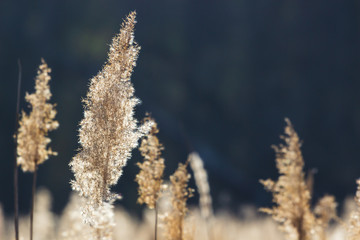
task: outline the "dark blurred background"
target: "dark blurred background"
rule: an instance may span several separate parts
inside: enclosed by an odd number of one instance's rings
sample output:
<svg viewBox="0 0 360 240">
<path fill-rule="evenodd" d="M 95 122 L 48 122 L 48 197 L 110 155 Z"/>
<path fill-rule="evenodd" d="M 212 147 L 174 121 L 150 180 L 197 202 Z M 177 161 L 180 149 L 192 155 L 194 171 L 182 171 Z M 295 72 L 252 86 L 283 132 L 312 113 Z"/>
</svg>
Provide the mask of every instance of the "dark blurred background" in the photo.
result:
<svg viewBox="0 0 360 240">
<path fill-rule="evenodd" d="M 271 197 L 258 182 L 259 178 L 277 177 L 273 151 L 270 146 L 281 142 L 278 135 L 283 134 L 284 118 L 289 116 L 303 141 L 303 152 L 306 170 L 316 168 L 314 192 L 314 200 L 327 193 L 334 194 L 340 202 L 348 195 L 354 194 L 356 187 L 355 181 L 360 175 L 360 51 L 360 2 L 356 0 L 349 1 L 259 0 L 196 1 L 190 0 L 152 0 L 104 1 L 42 0 L 37 1 L 1 0 L 0 5 L 0 74 L 1 78 L 0 151 L 0 200 L 7 214 L 11 214 L 13 207 L 13 140 L 16 100 L 17 60 L 21 58 L 23 81 L 21 96 L 23 110 L 25 92 L 34 92 L 34 78 L 42 56 L 52 69 L 51 89 L 53 93 L 52 102 L 57 103 L 59 129 L 51 133 L 51 147 L 60 154 L 50 159 L 39 167 L 38 186 L 47 187 L 53 194 L 53 210 L 59 214 L 68 200 L 70 189 L 69 180 L 73 177 L 67 165 L 78 148 L 77 130 L 82 114 L 81 98 L 85 97 L 89 79 L 99 71 L 106 60 L 108 48 L 112 38 L 118 32 L 123 18 L 134 9 L 138 13 L 135 37 L 142 48 L 132 79 L 137 95 L 143 102 L 135 111 L 139 120 L 149 111 L 158 122 L 160 130 L 159 137 L 165 147 L 166 177 L 172 173 L 179 162 L 184 162 L 190 150 L 196 150 L 202 156 L 209 174 L 211 189 L 215 207 L 236 209 L 243 203 L 259 206 L 270 205 Z M 122 193 L 124 199 L 118 203 L 136 213 L 142 208 L 136 204 L 137 191 L 134 178 L 138 170 L 135 164 L 141 159 L 136 149 L 114 191 Z M 21 213 L 27 213 L 30 205 L 31 174 L 19 172 Z"/>
</svg>

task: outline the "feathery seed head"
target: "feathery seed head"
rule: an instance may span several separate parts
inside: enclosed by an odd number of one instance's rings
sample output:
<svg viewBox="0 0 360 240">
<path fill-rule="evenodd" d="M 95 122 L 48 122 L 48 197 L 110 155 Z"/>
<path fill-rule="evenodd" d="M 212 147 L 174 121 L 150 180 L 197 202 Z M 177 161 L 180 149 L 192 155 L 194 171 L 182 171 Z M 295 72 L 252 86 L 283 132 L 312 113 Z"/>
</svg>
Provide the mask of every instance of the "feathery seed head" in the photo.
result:
<svg viewBox="0 0 360 240">
<path fill-rule="evenodd" d="M 157 199 L 159 198 L 160 190 L 163 181 L 162 179 L 165 166 L 164 164 L 164 160 L 161 156 L 161 151 L 164 149 L 162 145 L 159 141 L 156 135 L 159 131 L 155 122 L 151 117 L 146 117 L 143 122 L 153 122 L 152 127 L 148 135 L 143 138 L 139 149 L 145 160 L 141 163 L 137 163 L 141 171 L 136 175 L 135 181 L 139 184 L 138 192 L 139 192 L 138 202 L 141 204 L 145 203 L 151 209 L 155 208 Z"/>
<path fill-rule="evenodd" d="M 168 239 L 175 240 L 179 240 L 183 239 L 184 233 L 183 228 L 183 224 L 185 216 L 187 211 L 186 202 L 189 198 L 193 196 L 193 192 L 194 190 L 188 187 L 188 182 L 191 177 L 187 170 L 189 159 L 185 164 L 179 163 L 177 170 L 170 177 L 171 186 L 170 184 L 171 198 L 171 203 L 172 207 L 171 211 L 164 216 L 165 228 L 164 236 Z"/>
<path fill-rule="evenodd" d="M 17 152 L 18 156 L 17 160 L 17 164 L 20 165 L 23 171 L 27 171 L 34 172 L 37 165 L 42 163 L 48 159 L 49 155 L 57 155 L 57 153 L 52 151 L 51 148 L 47 148 L 48 143 L 51 141 L 47 136 L 49 131 L 56 129 L 59 125 L 57 121 L 54 119 L 56 115 L 55 104 L 48 103 L 52 95 L 50 91 L 49 82 L 51 78 L 49 74 L 51 70 L 42 58 L 35 82 L 35 93 L 31 94 L 26 93 L 26 101 L 30 104 L 31 108 L 30 114 L 26 114 L 23 110 L 19 125 L 17 143 Z"/>
<path fill-rule="evenodd" d="M 134 41 L 135 12 L 131 12 L 123 23 L 119 34 L 114 37 L 110 49 L 107 62 L 101 71 L 91 79 L 88 93 L 84 103 L 84 119 L 80 122 L 79 141 L 82 147 L 70 163 L 71 168 L 75 176 L 75 180 L 71 182 L 73 190 L 78 191 L 80 195 L 86 199 L 86 204 L 83 208 L 84 220 L 102 232 L 108 232 L 105 228 L 103 223 L 108 223 L 109 229 L 112 225 L 110 220 L 103 221 L 98 218 L 105 210 L 110 212 L 107 203 L 111 204 L 119 196 L 110 192 L 110 187 L 116 184 L 122 174 L 122 170 L 131 156 L 131 152 L 138 144 L 138 139 L 151 130 L 152 122 L 147 122 L 139 127 L 134 115 L 134 108 L 140 101 L 134 95 L 134 89 L 130 79 L 139 51 L 139 47 Z"/>
<path fill-rule="evenodd" d="M 272 192 L 273 196 L 273 202 L 277 205 L 272 208 L 259 209 L 262 211 L 271 214 L 274 220 L 280 224 L 280 229 L 286 233 L 287 239 L 302 240 L 307 240 L 311 239 L 315 233 L 315 217 L 310 208 L 310 203 L 311 197 L 304 178 L 303 168 L 304 163 L 300 147 L 301 146 L 299 138 L 292 125 L 289 119 L 285 119 L 287 125 L 285 128 L 285 134 L 287 135 L 280 137 L 285 141 L 285 145 L 281 144 L 278 146 L 273 147 L 276 153 L 276 165 L 280 175 L 277 181 L 269 180 L 261 180 L 260 182 L 264 185 L 266 189 Z"/>
<path fill-rule="evenodd" d="M 203 161 L 199 155 L 198 153 L 194 152 L 189 155 L 190 163 L 190 165 L 193 171 L 197 188 L 200 196 L 200 206 L 201 214 L 203 218 L 208 219 L 213 215 L 212 204 L 212 199 L 210 193 L 210 187 L 209 185 L 207 173 L 204 167 Z"/>
</svg>

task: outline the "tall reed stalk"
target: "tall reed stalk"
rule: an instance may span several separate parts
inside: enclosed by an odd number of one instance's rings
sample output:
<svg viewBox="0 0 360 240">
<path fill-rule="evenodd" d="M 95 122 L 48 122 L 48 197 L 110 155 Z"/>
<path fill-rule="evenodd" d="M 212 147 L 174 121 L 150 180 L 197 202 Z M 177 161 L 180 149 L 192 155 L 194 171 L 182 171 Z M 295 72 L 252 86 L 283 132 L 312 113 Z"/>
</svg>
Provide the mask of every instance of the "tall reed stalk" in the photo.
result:
<svg viewBox="0 0 360 240">
<path fill-rule="evenodd" d="M 47 136 L 49 131 L 56 129 L 59 125 L 57 121 L 54 119 L 56 115 L 56 111 L 54 108 L 55 104 L 48 103 L 52 95 L 50 91 L 49 82 L 51 78 L 49 74 L 51 70 L 47 65 L 43 59 L 42 60 L 35 82 L 35 93 L 31 94 L 26 93 L 25 99 L 31 105 L 31 111 L 28 115 L 23 111 L 19 124 L 17 140 L 17 164 L 20 165 L 24 172 L 28 171 L 33 173 L 32 193 L 32 197 L 30 219 L 30 239 L 33 240 L 33 222 L 37 172 L 37 166 L 49 158 L 50 155 L 57 155 L 57 153 L 52 151 L 51 148 L 46 147 L 51 140 Z"/>
<path fill-rule="evenodd" d="M 160 196 L 160 191 L 163 180 L 163 174 L 165 166 L 164 164 L 164 160 L 161 156 L 161 153 L 164 148 L 162 144 L 159 141 L 156 135 L 159 131 L 156 124 L 155 120 L 150 117 L 145 117 L 144 122 L 148 121 L 153 123 L 152 127 L 150 131 L 142 140 L 141 145 L 139 149 L 141 154 L 144 158 L 143 162 L 137 164 L 141 171 L 136 175 L 135 181 L 139 184 L 138 190 L 139 196 L 137 202 L 141 204 L 145 204 L 151 209 L 155 209 L 155 240 L 157 239 L 157 230 L 158 216 L 157 201 Z"/>
<path fill-rule="evenodd" d="M 37 165 L 35 162 L 35 169 L 33 173 L 32 191 L 31 209 L 30 212 L 30 240 L 34 239 L 33 238 L 33 224 L 34 214 L 35 198 L 36 190 L 37 172 Z"/>
<path fill-rule="evenodd" d="M 17 144 L 18 134 L 19 122 L 20 100 L 21 85 L 22 73 L 22 68 L 20 59 L 18 59 L 18 71 L 17 94 L 16 109 L 15 124 L 14 145 L 14 160 L 13 169 L 14 177 L 13 181 L 14 187 L 14 217 L 15 239 L 19 240 L 19 226 L 18 197 L 18 178 L 17 157 Z"/>
<path fill-rule="evenodd" d="M 179 163 L 178 167 L 174 173 L 170 177 L 171 186 L 170 184 L 171 198 L 171 208 L 170 212 L 166 214 L 164 218 L 165 226 L 165 230 L 164 235 L 166 240 L 183 240 L 185 235 L 184 226 L 184 221 L 186 214 L 188 210 L 186 202 L 187 202 L 188 198 L 192 197 L 194 190 L 188 187 L 188 182 L 192 176 L 188 173 L 187 169 L 190 160 L 189 157 L 185 164 Z"/>
</svg>

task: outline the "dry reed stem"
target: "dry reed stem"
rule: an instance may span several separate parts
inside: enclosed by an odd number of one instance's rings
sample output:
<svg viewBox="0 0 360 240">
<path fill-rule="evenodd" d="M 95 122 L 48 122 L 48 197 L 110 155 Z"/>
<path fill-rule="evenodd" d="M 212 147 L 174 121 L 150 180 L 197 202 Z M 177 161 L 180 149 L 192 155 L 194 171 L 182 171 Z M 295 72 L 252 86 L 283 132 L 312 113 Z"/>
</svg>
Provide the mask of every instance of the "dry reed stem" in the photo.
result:
<svg viewBox="0 0 360 240">
<path fill-rule="evenodd" d="M 22 68 L 20 59 L 18 59 L 18 64 L 19 72 L 18 76 L 17 93 L 16 115 L 15 118 L 15 132 L 14 136 L 15 140 L 14 149 L 14 162 L 13 166 L 14 176 L 14 215 L 15 240 L 19 240 L 19 215 L 18 206 L 19 208 L 18 199 L 18 177 L 17 156 L 17 143 L 18 135 L 20 107 L 20 96 L 21 88 L 22 72 Z"/>
<path fill-rule="evenodd" d="M 37 170 L 37 166 L 49 158 L 49 155 L 57 155 L 57 153 L 52 151 L 51 148 L 47 148 L 48 143 L 51 141 L 47 136 L 49 131 L 56 129 L 59 125 L 57 121 L 54 119 L 56 115 L 56 111 L 54 108 L 55 104 L 48 103 L 52 95 L 50 91 L 49 82 L 51 78 L 49 74 L 51 70 L 47 65 L 43 59 L 42 59 L 35 82 L 35 93 L 31 94 L 26 93 L 25 99 L 31 105 L 31 111 L 28 116 L 23 110 L 21 119 L 19 123 L 20 126 L 18 130 L 17 139 L 17 164 L 20 165 L 24 172 L 28 171 L 33 172 L 32 197 L 30 219 L 30 239 L 33 240 L 33 222 L 35 199 L 36 184 Z"/>
<path fill-rule="evenodd" d="M 144 203 L 151 209 L 155 209 L 155 240 L 157 239 L 158 212 L 157 205 L 157 201 L 160 195 L 160 190 L 163 180 L 163 174 L 165 166 L 164 164 L 164 160 L 161 156 L 161 151 L 164 149 L 162 145 L 159 141 L 156 135 L 159 131 L 156 123 L 154 119 L 148 116 L 149 117 L 144 118 L 144 122 L 149 121 L 153 123 L 152 127 L 150 131 L 142 140 L 141 145 L 139 149 L 145 160 L 141 163 L 137 163 L 138 167 L 140 168 L 140 172 L 136 176 L 135 181 L 139 184 L 138 191 L 139 196 L 137 202 L 144 205 Z"/>
</svg>

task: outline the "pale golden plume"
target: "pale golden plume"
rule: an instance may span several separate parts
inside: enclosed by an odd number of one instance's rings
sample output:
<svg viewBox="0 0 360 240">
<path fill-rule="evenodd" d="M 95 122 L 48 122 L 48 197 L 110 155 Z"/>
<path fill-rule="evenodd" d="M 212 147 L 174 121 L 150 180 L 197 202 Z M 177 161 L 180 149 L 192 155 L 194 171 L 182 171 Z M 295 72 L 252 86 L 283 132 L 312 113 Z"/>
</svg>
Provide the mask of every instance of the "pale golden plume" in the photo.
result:
<svg viewBox="0 0 360 240">
<path fill-rule="evenodd" d="M 259 210 L 271 214 L 274 220 L 280 225 L 280 229 L 286 234 L 286 239 L 291 240 L 327 240 L 326 230 L 331 220 L 338 220 L 336 213 L 337 204 L 333 196 L 327 195 L 320 199 L 313 212 L 310 207 L 311 197 L 310 186 L 312 189 L 313 181 L 310 176 L 311 181 L 306 181 L 303 170 L 304 166 L 304 162 L 300 148 L 301 146 L 299 138 L 292 125 L 289 119 L 285 119 L 287 125 L 285 128 L 285 136 L 280 137 L 285 141 L 285 145 L 281 144 L 273 147 L 276 153 L 276 165 L 280 175 L 277 181 L 269 180 L 262 180 L 260 181 L 268 191 L 272 192 L 273 196 L 273 201 L 276 205 L 272 208 L 264 208 Z"/>
<path fill-rule="evenodd" d="M 200 208 L 201 214 L 204 219 L 208 219 L 212 217 L 213 215 L 212 203 L 212 199 L 210 193 L 210 187 L 209 185 L 207 173 L 204 167 L 203 161 L 199 155 L 198 153 L 194 152 L 189 155 L 191 169 L 193 170 L 194 176 L 200 199 Z"/>
<path fill-rule="evenodd" d="M 17 160 L 17 164 L 20 165 L 23 171 L 28 171 L 33 172 L 36 170 L 36 166 L 42 163 L 49 158 L 49 155 L 56 155 L 56 153 L 46 146 L 52 141 L 48 137 L 48 132 L 58 128 L 59 124 L 54 119 L 56 115 L 55 104 L 48 103 L 52 95 L 50 91 L 49 82 L 51 78 L 49 74 L 51 70 L 42 58 L 35 82 L 35 93 L 31 94 L 26 93 L 25 99 L 30 104 L 31 112 L 27 115 L 23 110 L 19 125 L 17 141 L 17 152 L 18 156 Z"/>
<path fill-rule="evenodd" d="M 289 119 L 285 119 L 287 125 L 285 128 L 285 136 L 281 136 L 285 140 L 285 145 L 274 146 L 276 154 L 276 165 L 280 175 L 277 181 L 269 180 L 260 180 L 267 190 L 271 191 L 273 195 L 273 201 L 276 205 L 272 209 L 266 208 L 261 210 L 272 215 L 273 219 L 280 224 L 280 228 L 286 235 L 287 239 L 292 240 L 309 240 L 313 238 L 313 234 L 315 234 L 315 217 L 310 209 L 310 203 L 311 197 L 305 181 L 303 170 L 304 163 L 300 147 L 301 146 L 299 138 L 292 125 Z"/>
<path fill-rule="evenodd" d="M 138 144 L 138 139 L 151 129 L 151 123 L 147 122 L 139 127 L 134 115 L 134 108 L 140 101 L 134 95 L 134 89 L 130 79 L 140 48 L 134 40 L 135 12 L 131 12 L 123 23 L 119 34 L 114 37 L 111 44 L 107 62 L 100 72 L 90 80 L 90 87 L 84 102 L 84 117 L 80 124 L 79 136 L 81 147 L 79 151 L 70 163 L 71 168 L 75 176 L 75 180 L 71 182 L 73 190 L 78 191 L 80 195 L 86 199 L 86 205 L 82 207 L 84 220 L 92 226 L 96 232 L 97 238 L 111 239 L 111 230 L 114 224 L 113 219 L 112 202 L 120 196 L 110 192 L 110 187 L 116 184 L 122 174 L 122 170 L 131 156 L 131 152 Z"/>
<path fill-rule="evenodd" d="M 187 170 L 189 160 L 185 164 L 179 163 L 177 170 L 170 177 L 171 186 L 170 184 L 171 198 L 171 211 L 164 216 L 165 229 L 164 235 L 166 239 L 171 240 L 180 240 L 184 239 L 184 219 L 186 214 L 188 210 L 186 205 L 186 201 L 193 195 L 193 189 L 188 187 L 188 182 L 191 177 Z"/>
<path fill-rule="evenodd" d="M 161 185 L 163 181 L 163 174 L 165 166 L 164 164 L 164 160 L 161 156 L 161 151 L 164 149 L 162 145 L 159 141 L 156 135 L 159 131 L 155 122 L 151 117 L 145 117 L 144 122 L 148 121 L 153 122 L 151 130 L 142 140 L 141 145 L 139 149 L 145 160 L 141 163 L 137 163 L 141 171 L 136 175 L 135 181 L 139 184 L 138 191 L 139 194 L 138 201 L 141 204 L 145 203 L 150 209 L 154 209 L 156 206 L 156 202 L 159 197 Z"/>
</svg>

